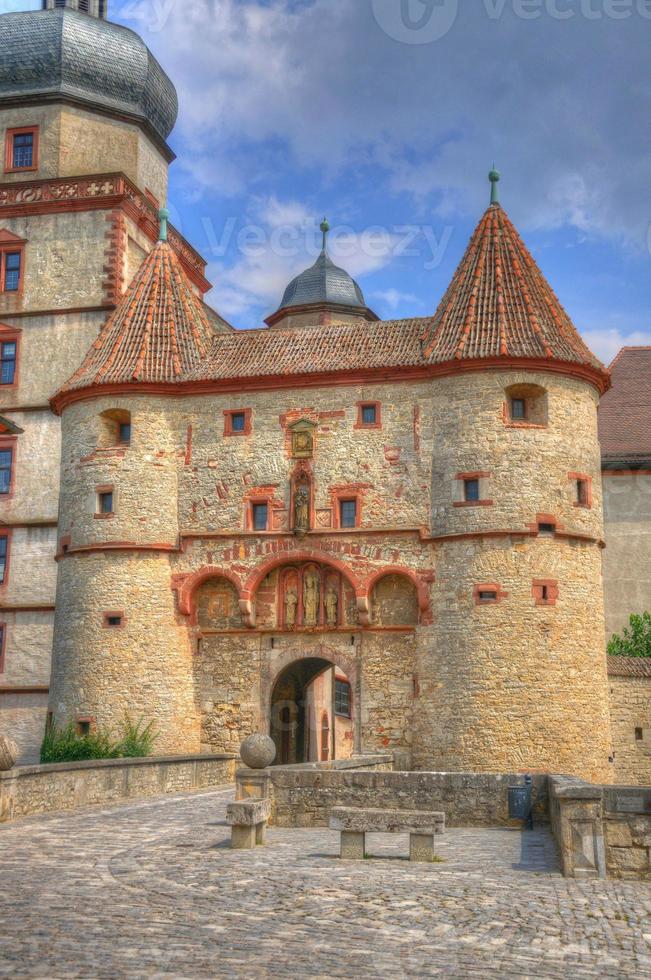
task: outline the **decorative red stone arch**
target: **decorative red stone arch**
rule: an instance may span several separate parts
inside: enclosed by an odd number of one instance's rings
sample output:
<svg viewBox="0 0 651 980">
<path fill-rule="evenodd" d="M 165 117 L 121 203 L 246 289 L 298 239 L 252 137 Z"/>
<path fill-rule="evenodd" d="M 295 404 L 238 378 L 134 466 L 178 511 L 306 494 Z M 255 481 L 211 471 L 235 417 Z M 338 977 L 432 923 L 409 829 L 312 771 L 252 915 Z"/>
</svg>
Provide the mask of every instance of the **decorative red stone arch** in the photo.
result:
<svg viewBox="0 0 651 980">
<path fill-rule="evenodd" d="M 327 553 L 312 549 L 299 550 L 301 551 L 280 552 L 252 572 L 244 584 L 241 594 L 242 601 L 252 601 L 260 585 L 271 571 L 278 567 L 294 563 L 313 562 L 331 567 L 341 573 L 355 590 L 356 595 L 359 595 L 361 586 L 359 578 L 355 574 L 346 564 Z"/>
<path fill-rule="evenodd" d="M 235 587 L 241 605 L 242 587 L 241 581 L 235 573 L 217 566 L 204 566 L 196 572 L 186 577 L 178 589 L 178 607 L 181 614 L 188 616 L 192 616 L 194 612 L 194 598 L 197 591 L 204 582 L 212 578 L 225 578 Z"/>
<path fill-rule="evenodd" d="M 374 587 L 378 581 L 389 575 L 399 575 L 408 578 L 412 583 L 416 589 L 419 608 L 422 614 L 429 613 L 431 610 L 430 598 L 426 582 L 410 569 L 400 566 L 385 566 L 380 569 L 372 573 L 365 581 L 359 594 L 368 600 Z"/>
</svg>

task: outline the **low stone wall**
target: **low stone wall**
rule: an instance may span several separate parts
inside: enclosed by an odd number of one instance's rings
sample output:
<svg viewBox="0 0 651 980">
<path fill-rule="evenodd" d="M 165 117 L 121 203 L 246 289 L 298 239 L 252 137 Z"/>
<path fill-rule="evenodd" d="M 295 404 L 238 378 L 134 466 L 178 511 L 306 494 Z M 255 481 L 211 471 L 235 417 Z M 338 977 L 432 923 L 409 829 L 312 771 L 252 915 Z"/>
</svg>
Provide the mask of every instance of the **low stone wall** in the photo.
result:
<svg viewBox="0 0 651 980">
<path fill-rule="evenodd" d="M 521 821 L 510 821 L 508 815 L 508 786 L 524 784 L 524 776 L 517 774 L 495 775 L 488 774 L 391 771 L 391 756 L 361 757 L 334 763 L 276 767 L 253 774 L 248 770 L 239 770 L 237 776 L 238 796 L 272 795 L 272 821 L 276 826 L 289 827 L 327 826 L 330 809 L 337 806 L 350 806 L 445 811 L 447 826 L 519 826 Z M 538 822 L 548 822 L 547 775 L 533 776 L 534 804 L 534 819 Z"/>
<path fill-rule="evenodd" d="M 641 788 L 637 786 L 623 787 L 604 787 L 603 798 L 603 815 L 606 844 L 606 861 L 609 876 L 614 878 L 651 880 L 651 788 Z"/>
<path fill-rule="evenodd" d="M 22 767 L 0 774 L 0 823 L 32 814 L 73 809 L 79 807 L 178 793 L 226 785 L 233 782 L 237 758 L 232 755 L 190 756 L 111 760 Z"/>
</svg>

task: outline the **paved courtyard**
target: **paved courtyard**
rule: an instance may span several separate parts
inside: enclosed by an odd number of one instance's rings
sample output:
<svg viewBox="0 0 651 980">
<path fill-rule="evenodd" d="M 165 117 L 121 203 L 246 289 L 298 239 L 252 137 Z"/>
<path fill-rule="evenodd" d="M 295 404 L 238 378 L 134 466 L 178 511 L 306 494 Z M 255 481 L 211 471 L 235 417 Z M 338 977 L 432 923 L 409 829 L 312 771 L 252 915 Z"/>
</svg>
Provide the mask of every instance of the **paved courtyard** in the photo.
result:
<svg viewBox="0 0 651 980">
<path fill-rule="evenodd" d="M 639 883 L 565 881 L 559 874 L 555 846 L 548 834 L 497 830 L 451 830 L 438 844 L 441 863 L 416 866 L 405 861 L 406 838 L 370 837 L 368 850 L 379 857 L 354 864 L 338 860 L 338 835 L 325 830 L 270 830 L 268 847 L 254 852 L 231 852 L 224 817 L 229 790 L 30 818 L 0 827 L 0 977 L 240 977 L 253 978 L 446 976 L 451 977 L 643 977 L 651 975 L 651 886 Z"/>
</svg>

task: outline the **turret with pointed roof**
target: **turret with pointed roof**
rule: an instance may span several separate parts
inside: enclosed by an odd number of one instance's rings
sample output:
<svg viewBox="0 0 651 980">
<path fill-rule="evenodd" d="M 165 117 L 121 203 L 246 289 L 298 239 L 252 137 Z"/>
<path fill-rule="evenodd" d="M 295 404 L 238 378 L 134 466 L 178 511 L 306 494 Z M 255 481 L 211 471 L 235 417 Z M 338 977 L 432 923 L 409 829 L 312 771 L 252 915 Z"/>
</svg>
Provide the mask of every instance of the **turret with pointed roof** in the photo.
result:
<svg viewBox="0 0 651 980">
<path fill-rule="evenodd" d="M 63 394 L 101 386 L 175 383 L 199 366 L 208 353 L 218 324 L 229 330 L 225 321 L 210 321 L 206 308 L 194 291 L 173 250 L 167 242 L 166 227 L 167 211 L 161 212 L 161 239 L 143 262 L 130 287 L 100 333 L 81 366 L 62 387 L 54 398 L 55 406 Z"/>
</svg>

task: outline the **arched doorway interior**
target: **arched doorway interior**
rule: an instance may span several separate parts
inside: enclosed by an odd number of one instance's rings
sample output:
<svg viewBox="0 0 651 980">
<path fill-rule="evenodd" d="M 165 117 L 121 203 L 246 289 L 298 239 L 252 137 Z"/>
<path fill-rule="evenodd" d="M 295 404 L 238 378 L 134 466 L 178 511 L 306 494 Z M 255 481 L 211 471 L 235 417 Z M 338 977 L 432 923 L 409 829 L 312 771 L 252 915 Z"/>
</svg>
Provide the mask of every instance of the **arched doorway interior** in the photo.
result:
<svg viewBox="0 0 651 980">
<path fill-rule="evenodd" d="M 271 695 L 270 734 L 276 745 L 276 764 L 285 765 L 349 757 L 353 751 L 352 689 L 346 674 L 331 662 L 317 657 L 298 659 L 284 669 L 275 682 Z"/>
</svg>

